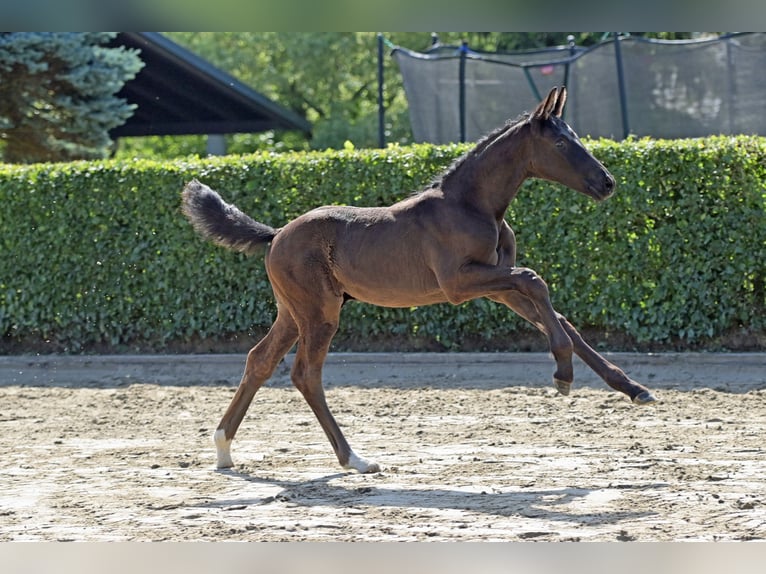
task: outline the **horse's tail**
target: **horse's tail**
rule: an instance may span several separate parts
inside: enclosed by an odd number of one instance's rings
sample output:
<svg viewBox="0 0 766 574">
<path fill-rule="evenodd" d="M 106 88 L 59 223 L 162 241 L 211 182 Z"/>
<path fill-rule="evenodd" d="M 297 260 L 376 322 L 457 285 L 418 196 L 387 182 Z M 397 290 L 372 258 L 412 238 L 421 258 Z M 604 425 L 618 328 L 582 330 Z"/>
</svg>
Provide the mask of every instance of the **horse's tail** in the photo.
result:
<svg viewBox="0 0 766 574">
<path fill-rule="evenodd" d="M 257 222 L 234 206 L 225 202 L 217 192 L 196 180 L 193 180 L 187 184 L 182 193 L 182 212 L 190 221 L 195 230 L 202 236 L 214 243 L 233 250 L 249 254 L 260 252 L 277 234 L 278 230 L 262 223 Z"/>
</svg>

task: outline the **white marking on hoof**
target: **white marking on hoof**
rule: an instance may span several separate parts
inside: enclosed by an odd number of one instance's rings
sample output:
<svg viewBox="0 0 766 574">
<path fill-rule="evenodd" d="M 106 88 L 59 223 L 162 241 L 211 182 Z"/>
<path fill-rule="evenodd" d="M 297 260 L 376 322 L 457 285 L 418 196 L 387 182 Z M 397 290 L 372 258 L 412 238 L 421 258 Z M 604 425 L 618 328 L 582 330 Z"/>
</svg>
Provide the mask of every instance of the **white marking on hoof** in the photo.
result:
<svg viewBox="0 0 766 574">
<path fill-rule="evenodd" d="M 565 396 L 569 395 L 572 383 L 563 381 L 558 379 L 554 379 L 554 384 L 557 390 L 561 395 Z"/>
<path fill-rule="evenodd" d="M 651 392 L 647 390 L 642 392 L 633 398 L 632 402 L 637 405 L 641 406 L 648 405 L 658 402 L 658 400 Z"/>
<path fill-rule="evenodd" d="M 380 472 L 380 468 L 378 464 L 367 460 L 358 456 L 352 451 L 349 457 L 348 463 L 344 465 L 344 468 L 349 469 L 353 469 L 361 473 L 375 473 Z"/>
<path fill-rule="evenodd" d="M 224 429 L 219 429 L 214 433 L 213 438 L 217 451 L 217 468 L 229 468 L 233 466 L 233 463 L 230 452 L 231 442 L 233 441 L 225 439 L 225 433 Z"/>
</svg>

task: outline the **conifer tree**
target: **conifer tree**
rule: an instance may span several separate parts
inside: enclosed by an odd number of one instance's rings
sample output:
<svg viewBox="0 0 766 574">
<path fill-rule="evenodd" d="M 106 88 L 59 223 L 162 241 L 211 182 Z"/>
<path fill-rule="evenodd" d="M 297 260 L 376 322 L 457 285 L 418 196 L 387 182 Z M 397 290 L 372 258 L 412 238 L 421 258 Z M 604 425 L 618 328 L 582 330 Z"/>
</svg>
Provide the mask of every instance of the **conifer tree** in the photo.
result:
<svg viewBox="0 0 766 574">
<path fill-rule="evenodd" d="M 111 48 L 104 45 L 115 37 L 115 33 L 0 32 L 0 143 L 4 161 L 15 163 L 25 163 L 98 158 L 107 155 L 111 142 L 108 131 L 124 123 L 133 112 L 134 107 L 115 95 L 144 66 L 136 51 L 123 48 Z"/>
</svg>

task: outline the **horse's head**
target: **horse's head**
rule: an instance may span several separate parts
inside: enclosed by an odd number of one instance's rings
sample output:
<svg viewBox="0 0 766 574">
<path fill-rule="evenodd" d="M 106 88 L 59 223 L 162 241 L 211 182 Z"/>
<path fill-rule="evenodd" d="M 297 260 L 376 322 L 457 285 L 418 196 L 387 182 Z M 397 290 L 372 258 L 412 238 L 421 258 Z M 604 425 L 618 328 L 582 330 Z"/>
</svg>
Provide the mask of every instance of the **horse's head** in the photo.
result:
<svg viewBox="0 0 766 574">
<path fill-rule="evenodd" d="M 533 137 L 533 147 L 530 166 L 532 176 L 555 181 L 600 201 L 611 195 L 615 187 L 615 180 L 609 172 L 584 146 L 576 134 L 561 117 L 567 97 L 566 87 L 552 89 L 547 96 L 537 107 L 528 119 Z"/>
</svg>

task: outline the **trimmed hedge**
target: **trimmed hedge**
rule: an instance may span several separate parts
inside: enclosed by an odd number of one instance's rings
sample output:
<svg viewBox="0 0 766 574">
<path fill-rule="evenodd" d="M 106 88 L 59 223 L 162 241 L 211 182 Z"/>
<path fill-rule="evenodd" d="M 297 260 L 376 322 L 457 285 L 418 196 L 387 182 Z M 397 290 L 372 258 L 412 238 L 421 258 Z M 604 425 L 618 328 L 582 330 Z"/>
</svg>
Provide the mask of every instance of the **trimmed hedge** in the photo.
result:
<svg viewBox="0 0 766 574">
<path fill-rule="evenodd" d="M 102 348 L 160 350 L 197 340 L 249 339 L 262 335 L 272 323 L 275 307 L 260 257 L 248 258 L 208 244 L 196 236 L 179 211 L 179 194 L 187 180 L 196 177 L 256 218 L 277 227 L 315 206 L 326 204 L 380 205 L 391 203 L 423 187 L 468 147 L 416 145 L 398 148 L 236 156 L 168 162 L 136 161 L 0 166 L 0 332 L 3 351 L 30 342 L 43 350 L 77 352 Z M 766 139 L 742 136 L 671 141 L 643 140 L 589 142 L 589 147 L 610 169 L 619 183 L 615 196 L 599 204 L 551 182 L 528 181 L 506 216 L 517 234 L 520 264 L 534 268 L 549 282 L 554 305 L 580 327 L 605 333 L 625 333 L 638 342 L 701 345 L 736 329 L 762 334 L 766 328 L 764 282 L 766 278 Z M 448 304 L 409 309 L 387 309 L 354 302 L 345 306 L 336 350 L 383 338 L 400 340 L 399 347 L 460 348 L 461 343 L 480 341 L 493 348 L 531 329 L 507 309 L 480 299 L 454 308 Z"/>
</svg>

